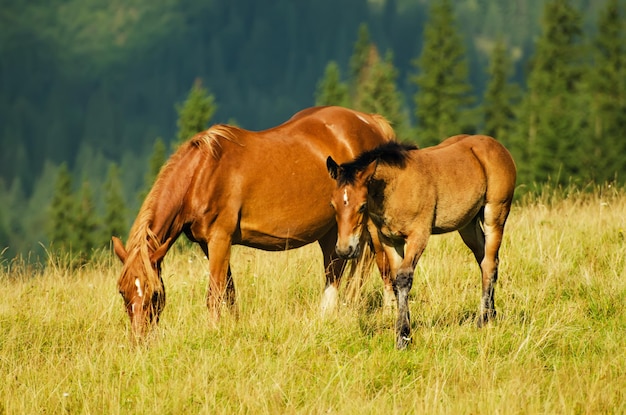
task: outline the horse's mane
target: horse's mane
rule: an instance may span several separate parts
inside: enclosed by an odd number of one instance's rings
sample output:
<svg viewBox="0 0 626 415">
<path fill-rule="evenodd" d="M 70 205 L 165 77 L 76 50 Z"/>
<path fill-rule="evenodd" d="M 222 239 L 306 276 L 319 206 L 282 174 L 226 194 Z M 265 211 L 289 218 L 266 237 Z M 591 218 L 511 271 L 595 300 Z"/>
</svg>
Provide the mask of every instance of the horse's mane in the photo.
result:
<svg viewBox="0 0 626 415">
<path fill-rule="evenodd" d="M 403 168 L 409 155 L 409 151 L 419 148 L 413 144 L 401 143 L 394 141 L 390 141 L 379 146 L 371 150 L 364 152 L 359 155 L 352 161 L 340 165 L 339 173 L 337 179 L 339 185 L 347 185 L 354 184 L 357 174 L 369 166 L 372 162 L 376 161 L 381 164 Z"/>
<path fill-rule="evenodd" d="M 135 283 L 135 277 L 146 276 L 145 287 L 146 292 L 164 291 L 158 274 L 153 271 L 150 255 L 161 246 L 162 242 L 151 228 L 157 210 L 163 209 L 164 202 L 172 208 L 177 204 L 182 203 L 184 195 L 188 188 L 187 184 L 175 186 L 170 186 L 171 178 L 184 179 L 180 172 L 188 164 L 190 155 L 198 150 L 215 159 L 220 159 L 223 150 L 220 142 L 220 138 L 242 145 L 238 140 L 239 128 L 221 124 L 217 124 L 207 130 L 197 134 L 181 145 L 162 167 L 151 189 L 145 199 L 131 228 L 126 246 L 128 256 L 118 283 L 119 287 L 131 288 Z"/>
</svg>

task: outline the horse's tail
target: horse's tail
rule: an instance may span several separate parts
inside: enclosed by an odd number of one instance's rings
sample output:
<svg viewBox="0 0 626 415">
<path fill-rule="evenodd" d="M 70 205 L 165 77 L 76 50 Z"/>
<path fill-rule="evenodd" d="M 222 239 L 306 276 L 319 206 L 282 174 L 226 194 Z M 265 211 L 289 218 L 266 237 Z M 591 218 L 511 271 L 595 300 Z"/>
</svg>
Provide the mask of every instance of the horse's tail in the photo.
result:
<svg viewBox="0 0 626 415">
<path fill-rule="evenodd" d="M 372 114 L 372 117 L 376 124 L 382 136 L 388 141 L 393 141 L 397 138 L 394 130 L 388 120 L 384 116 L 377 114 Z"/>
</svg>

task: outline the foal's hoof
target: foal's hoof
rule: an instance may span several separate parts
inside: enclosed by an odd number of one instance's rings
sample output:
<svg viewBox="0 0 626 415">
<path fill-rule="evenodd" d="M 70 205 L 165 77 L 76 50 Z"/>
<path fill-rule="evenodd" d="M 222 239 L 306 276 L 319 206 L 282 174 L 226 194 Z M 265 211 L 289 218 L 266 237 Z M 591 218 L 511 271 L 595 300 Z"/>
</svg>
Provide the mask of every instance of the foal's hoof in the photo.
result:
<svg viewBox="0 0 626 415">
<path fill-rule="evenodd" d="M 411 337 L 407 336 L 398 336 L 397 340 L 396 345 L 397 350 L 405 350 L 411 342 L 412 341 Z"/>
</svg>

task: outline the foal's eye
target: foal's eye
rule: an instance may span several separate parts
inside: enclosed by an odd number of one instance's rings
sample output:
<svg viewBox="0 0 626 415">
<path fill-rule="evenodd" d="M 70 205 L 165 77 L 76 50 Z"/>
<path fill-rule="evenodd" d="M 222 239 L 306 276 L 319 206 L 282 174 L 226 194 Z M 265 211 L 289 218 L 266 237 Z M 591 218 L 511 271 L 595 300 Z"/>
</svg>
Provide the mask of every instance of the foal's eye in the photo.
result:
<svg viewBox="0 0 626 415">
<path fill-rule="evenodd" d="M 359 208 L 358 212 L 362 214 L 363 212 L 364 214 L 367 208 L 367 206 L 365 202 L 364 204 L 362 204 Z"/>
</svg>

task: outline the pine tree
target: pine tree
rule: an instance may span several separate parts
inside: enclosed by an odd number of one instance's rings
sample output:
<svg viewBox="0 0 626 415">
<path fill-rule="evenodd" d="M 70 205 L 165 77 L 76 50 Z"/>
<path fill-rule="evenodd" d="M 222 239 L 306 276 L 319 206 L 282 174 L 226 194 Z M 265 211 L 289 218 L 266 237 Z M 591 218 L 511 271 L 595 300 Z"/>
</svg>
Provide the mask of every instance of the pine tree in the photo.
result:
<svg viewBox="0 0 626 415">
<path fill-rule="evenodd" d="M 358 30 L 358 37 L 353 49 L 353 53 L 350 59 L 350 83 L 351 95 L 354 96 L 357 92 L 358 85 L 362 83 L 363 73 L 367 67 L 370 60 L 371 48 L 372 44 L 370 38 L 368 27 L 366 23 L 361 23 Z"/>
<path fill-rule="evenodd" d="M 468 65 L 463 44 L 457 30 L 450 0 L 443 0 L 432 3 L 429 18 L 424 30 L 424 45 L 420 57 L 412 62 L 418 73 L 410 78 L 418 89 L 414 97 L 418 136 L 419 143 L 424 146 L 436 144 L 446 137 L 468 131 L 475 127 L 469 119 L 469 107 L 473 102 L 468 76 Z"/>
<path fill-rule="evenodd" d="M 349 106 L 349 95 L 347 85 L 342 82 L 339 66 L 335 61 L 332 61 L 327 64 L 323 79 L 318 82 L 317 88 L 315 94 L 315 105 L 321 106 L 330 105 Z"/>
<path fill-rule="evenodd" d="M 624 23 L 617 0 L 609 0 L 600 16 L 598 23 L 598 31 L 594 44 L 593 69 L 590 74 L 589 86 L 592 99 L 591 109 L 592 113 L 593 147 L 590 152 L 593 157 L 591 165 L 596 167 L 592 173 L 593 177 L 600 182 L 614 179 L 616 174 L 621 174 L 622 182 L 626 176 L 626 166 L 623 161 L 626 150 L 626 138 L 623 133 L 626 129 L 626 53 Z"/>
<path fill-rule="evenodd" d="M 396 81 L 398 73 L 393 64 L 393 56 L 391 52 L 388 52 L 384 60 L 380 59 L 376 46 L 372 44 L 369 49 L 370 51 L 368 60 L 360 72 L 361 76 L 357 84 L 356 93 L 353 99 L 353 105 L 355 109 L 370 113 L 376 113 L 384 116 L 395 128 L 399 137 L 404 137 L 408 136 L 408 123 L 406 114 L 403 111 L 403 102 L 401 93 L 398 91 Z"/>
<path fill-rule="evenodd" d="M 77 210 L 72 187 L 72 179 L 66 164 L 64 162 L 60 167 L 57 176 L 53 198 L 51 204 L 51 212 L 49 226 L 49 238 L 54 248 L 60 251 L 70 250 L 77 241 L 75 237 L 76 221 Z"/>
<path fill-rule="evenodd" d="M 139 200 L 143 201 L 151 189 L 158 174 L 166 159 L 166 146 L 162 138 L 158 137 L 155 141 L 152 154 L 149 161 L 149 168 L 144 177 L 144 184 L 143 188 L 138 195 Z"/>
<path fill-rule="evenodd" d="M 103 234 L 101 238 L 101 242 L 107 243 L 113 235 L 119 237 L 125 235 L 127 228 L 126 217 L 127 211 L 122 194 L 122 185 L 119 176 L 119 167 L 113 162 L 109 168 L 104 186 L 105 198 L 105 210 L 103 228 Z"/>
<path fill-rule="evenodd" d="M 510 58 L 507 54 L 507 50 L 504 42 L 500 40 L 496 44 L 493 50 L 490 64 L 488 72 L 489 76 L 489 82 L 486 88 L 483 102 L 483 106 L 485 121 L 485 134 L 493 136 L 508 146 L 511 141 L 511 134 L 513 130 L 515 119 L 515 106 L 520 95 L 520 92 L 516 85 L 509 83 L 509 79 L 512 71 L 512 66 Z"/>
<path fill-rule="evenodd" d="M 80 202 L 78 211 L 76 217 L 75 225 L 76 243 L 73 249 L 79 254 L 80 258 L 84 261 L 91 257 L 93 251 L 98 245 L 97 240 L 100 235 L 98 231 L 100 222 L 97 216 L 91 188 L 88 181 L 84 181 L 80 193 Z"/>
<path fill-rule="evenodd" d="M 177 139 L 175 146 L 179 145 L 197 133 L 206 129 L 209 122 L 217 108 L 216 109 L 215 99 L 213 95 L 209 93 L 207 89 L 203 87 L 200 79 L 196 79 L 192 87 L 184 104 L 176 106 L 179 117 L 177 123 L 178 128 Z"/>
<path fill-rule="evenodd" d="M 536 51 L 532 59 L 530 73 L 528 79 L 528 88 L 520 115 L 520 125 L 522 129 L 515 150 L 522 165 L 520 181 L 526 183 L 552 181 L 564 183 L 582 175 L 584 155 L 586 151 L 586 103 L 582 95 L 581 81 L 583 70 L 581 63 L 582 47 L 580 41 L 582 33 L 580 14 L 565 0 L 553 0 L 545 5 L 541 35 L 536 44 Z"/>
</svg>

